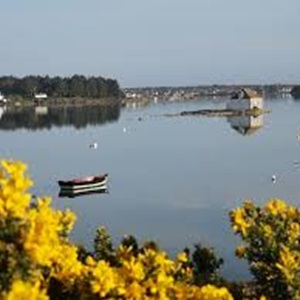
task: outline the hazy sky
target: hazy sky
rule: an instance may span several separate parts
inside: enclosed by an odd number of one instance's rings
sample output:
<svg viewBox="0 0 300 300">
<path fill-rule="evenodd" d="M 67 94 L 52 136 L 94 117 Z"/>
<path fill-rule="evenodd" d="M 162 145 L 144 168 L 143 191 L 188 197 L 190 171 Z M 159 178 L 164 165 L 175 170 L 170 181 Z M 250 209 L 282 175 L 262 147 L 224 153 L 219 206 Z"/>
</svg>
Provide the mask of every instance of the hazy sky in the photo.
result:
<svg viewBox="0 0 300 300">
<path fill-rule="evenodd" d="M 121 87 L 245 83 L 300 83 L 300 0 L 146 0 L 0 0 L 0 76 L 5 75 L 23 76 L 29 74 L 70 76 L 76 73 L 88 76 L 95 75 L 118 79 Z"/>
</svg>

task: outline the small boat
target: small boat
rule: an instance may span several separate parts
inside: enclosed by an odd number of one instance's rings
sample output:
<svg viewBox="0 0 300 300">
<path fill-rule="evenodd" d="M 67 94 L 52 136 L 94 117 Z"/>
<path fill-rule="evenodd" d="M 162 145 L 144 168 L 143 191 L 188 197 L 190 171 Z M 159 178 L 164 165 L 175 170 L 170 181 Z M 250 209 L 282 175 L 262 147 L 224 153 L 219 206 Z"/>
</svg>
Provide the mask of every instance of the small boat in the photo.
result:
<svg viewBox="0 0 300 300">
<path fill-rule="evenodd" d="M 68 180 L 59 180 L 58 183 L 61 189 L 61 191 L 73 191 L 73 192 L 77 191 L 77 192 L 97 190 L 98 189 L 106 189 L 106 185 L 108 176 L 108 174 L 102 174 L 102 175 L 83 177 L 84 178 L 79 178 Z"/>
</svg>

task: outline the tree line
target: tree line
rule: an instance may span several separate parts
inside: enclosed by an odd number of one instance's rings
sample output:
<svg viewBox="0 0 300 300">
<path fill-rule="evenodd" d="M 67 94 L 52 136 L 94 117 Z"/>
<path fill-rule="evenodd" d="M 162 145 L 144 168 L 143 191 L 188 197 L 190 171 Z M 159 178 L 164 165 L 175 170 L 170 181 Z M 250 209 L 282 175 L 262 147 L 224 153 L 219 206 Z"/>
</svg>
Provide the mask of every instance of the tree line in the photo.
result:
<svg viewBox="0 0 300 300">
<path fill-rule="evenodd" d="M 44 93 L 49 97 L 57 98 L 62 97 L 66 98 L 77 97 L 97 99 L 98 98 L 119 98 L 121 95 L 120 87 L 117 81 L 113 79 L 106 79 L 102 77 L 86 77 L 82 75 L 74 75 L 71 77 L 64 77 L 34 76 L 30 75 L 22 78 L 18 78 L 13 76 L 6 76 L 0 77 L 0 89 L 1 93 L 7 96 L 20 96 L 24 98 L 32 98 L 35 94 Z"/>
</svg>

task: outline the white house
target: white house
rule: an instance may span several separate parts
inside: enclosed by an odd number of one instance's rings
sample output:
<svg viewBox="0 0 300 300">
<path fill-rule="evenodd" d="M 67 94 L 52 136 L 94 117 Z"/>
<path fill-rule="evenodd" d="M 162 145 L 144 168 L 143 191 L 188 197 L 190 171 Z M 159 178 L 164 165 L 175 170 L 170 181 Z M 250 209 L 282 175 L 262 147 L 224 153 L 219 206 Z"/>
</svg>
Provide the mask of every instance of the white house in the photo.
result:
<svg viewBox="0 0 300 300">
<path fill-rule="evenodd" d="M 42 100 L 47 99 L 47 94 L 45 93 L 38 93 L 40 94 L 35 94 L 34 97 L 36 100 Z"/>
<path fill-rule="evenodd" d="M 263 98 L 254 90 L 247 88 L 245 88 L 233 94 L 232 98 L 228 101 L 227 105 L 227 109 L 233 110 L 237 110 L 241 111 L 250 110 L 255 108 L 263 110 Z"/>
</svg>

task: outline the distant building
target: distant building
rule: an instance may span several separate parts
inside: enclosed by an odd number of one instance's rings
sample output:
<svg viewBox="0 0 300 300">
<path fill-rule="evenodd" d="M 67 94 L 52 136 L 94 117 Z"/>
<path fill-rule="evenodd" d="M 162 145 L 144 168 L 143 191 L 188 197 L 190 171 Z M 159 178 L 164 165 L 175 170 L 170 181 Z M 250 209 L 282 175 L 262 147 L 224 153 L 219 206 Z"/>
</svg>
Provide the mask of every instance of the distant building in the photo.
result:
<svg viewBox="0 0 300 300">
<path fill-rule="evenodd" d="M 228 100 L 227 107 L 227 109 L 243 111 L 246 110 L 250 110 L 255 108 L 263 110 L 263 98 L 254 90 L 248 88 L 244 88 L 239 91 L 234 93 L 231 98 L 229 102 Z"/>
<path fill-rule="evenodd" d="M 40 100 L 47 99 L 47 97 L 48 97 L 46 93 L 38 93 L 40 94 L 35 94 L 34 97 L 36 100 Z"/>
</svg>

